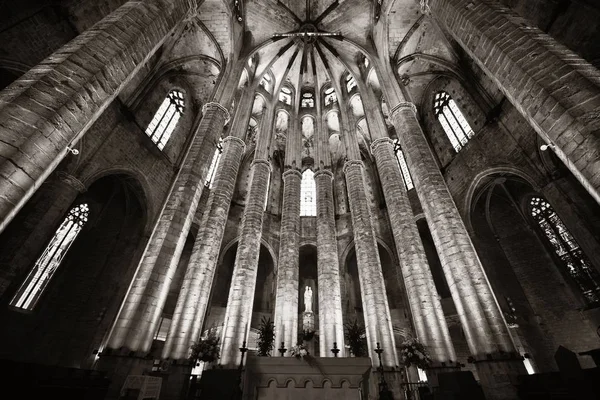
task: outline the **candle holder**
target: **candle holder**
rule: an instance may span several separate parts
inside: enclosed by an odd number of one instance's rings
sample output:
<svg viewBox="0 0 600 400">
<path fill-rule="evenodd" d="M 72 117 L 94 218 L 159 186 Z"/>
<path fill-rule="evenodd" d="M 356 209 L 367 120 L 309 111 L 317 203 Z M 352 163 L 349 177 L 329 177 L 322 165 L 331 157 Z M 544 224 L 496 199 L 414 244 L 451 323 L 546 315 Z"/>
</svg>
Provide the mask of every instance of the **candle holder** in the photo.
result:
<svg viewBox="0 0 600 400">
<path fill-rule="evenodd" d="M 338 352 L 339 354 L 340 350 L 337 346 L 337 342 L 334 342 L 333 344 L 333 348 L 329 350 L 334 354 L 334 357 L 338 357 Z"/>
<path fill-rule="evenodd" d="M 281 346 L 278 350 L 280 353 L 282 357 L 283 357 L 285 353 L 288 350 L 284 347 L 284 343 L 282 340 L 281 345 Z"/>
<path fill-rule="evenodd" d="M 242 369 L 244 364 L 244 356 L 248 349 L 246 346 L 246 341 L 243 341 L 242 347 L 239 348 L 240 352 L 242 353 L 241 360 L 239 367 L 239 369 Z"/>
<path fill-rule="evenodd" d="M 379 367 L 378 369 L 380 373 L 379 392 L 379 400 L 393 400 L 393 395 L 389 388 L 384 375 L 384 370 L 381 358 L 381 354 L 384 350 L 381 347 L 379 342 L 377 342 L 375 352 L 377 353 L 379 362 Z"/>
</svg>

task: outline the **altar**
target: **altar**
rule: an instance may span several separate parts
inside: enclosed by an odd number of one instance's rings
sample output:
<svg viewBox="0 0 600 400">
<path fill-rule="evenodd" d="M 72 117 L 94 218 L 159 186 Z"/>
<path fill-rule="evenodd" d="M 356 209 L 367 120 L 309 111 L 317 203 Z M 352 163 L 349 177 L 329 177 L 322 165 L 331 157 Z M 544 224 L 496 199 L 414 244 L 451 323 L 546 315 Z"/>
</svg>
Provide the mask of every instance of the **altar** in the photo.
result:
<svg viewBox="0 0 600 400">
<path fill-rule="evenodd" d="M 247 361 L 243 386 L 243 400 L 360 400 L 369 398 L 369 381 L 372 367 L 370 359 L 365 357 L 339 358 L 326 358 L 316 357 L 311 361 L 294 357 L 259 357 L 250 355 Z"/>
</svg>

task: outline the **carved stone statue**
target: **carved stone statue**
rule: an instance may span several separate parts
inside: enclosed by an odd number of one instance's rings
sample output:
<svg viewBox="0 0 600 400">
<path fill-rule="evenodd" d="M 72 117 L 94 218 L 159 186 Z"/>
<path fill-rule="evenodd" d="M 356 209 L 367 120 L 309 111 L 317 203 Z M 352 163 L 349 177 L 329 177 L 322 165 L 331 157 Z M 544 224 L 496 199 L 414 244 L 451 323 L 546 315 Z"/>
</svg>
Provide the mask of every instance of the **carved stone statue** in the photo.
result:
<svg viewBox="0 0 600 400">
<path fill-rule="evenodd" d="M 305 308 L 305 312 L 312 312 L 312 290 L 310 286 L 306 286 L 305 288 L 304 299 Z"/>
</svg>

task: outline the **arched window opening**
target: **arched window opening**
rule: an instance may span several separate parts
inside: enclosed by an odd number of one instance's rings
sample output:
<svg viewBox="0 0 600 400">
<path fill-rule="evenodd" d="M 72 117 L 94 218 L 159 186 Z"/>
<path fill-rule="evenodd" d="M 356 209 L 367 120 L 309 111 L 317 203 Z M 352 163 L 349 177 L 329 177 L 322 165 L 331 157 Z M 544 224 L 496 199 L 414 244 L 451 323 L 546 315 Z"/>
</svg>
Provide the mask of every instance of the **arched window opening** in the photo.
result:
<svg viewBox="0 0 600 400">
<path fill-rule="evenodd" d="M 406 189 L 408 191 L 414 188 L 414 185 L 408 167 L 404 154 L 397 139 L 394 142 L 394 148 L 395 152 L 400 168 Z"/>
<path fill-rule="evenodd" d="M 271 92 L 272 81 L 271 77 L 267 74 L 265 74 L 261 80 L 259 84 L 261 86 L 268 92 Z"/>
<path fill-rule="evenodd" d="M 317 212 L 316 207 L 316 184 L 314 178 L 314 174 L 312 170 L 308 169 L 302 174 L 301 189 L 301 197 L 300 216 L 316 216 Z"/>
<path fill-rule="evenodd" d="M 258 128 L 258 126 L 257 122 L 254 118 L 250 118 L 247 129 L 246 136 L 246 143 L 248 144 L 253 143 L 256 139 L 256 132 Z"/>
<path fill-rule="evenodd" d="M 279 101 L 280 101 L 288 105 L 292 105 L 292 92 L 289 88 L 285 87 L 283 87 L 280 92 L 279 97 Z"/>
<path fill-rule="evenodd" d="M 333 87 L 329 87 L 325 92 L 325 106 L 328 106 L 337 102 L 337 97 L 335 91 Z"/>
<path fill-rule="evenodd" d="M 176 127 L 179 120 L 183 114 L 185 109 L 184 95 L 181 91 L 174 89 L 176 90 L 171 90 L 155 114 L 147 128 L 146 133 L 161 151 L 163 149 Z"/>
<path fill-rule="evenodd" d="M 313 108 L 314 106 L 314 97 L 313 93 L 309 92 L 306 92 L 302 94 L 301 105 L 302 108 Z"/>
<path fill-rule="evenodd" d="M 11 301 L 9 305 L 26 310 L 32 310 L 35 306 L 44 290 L 72 244 L 78 235 L 84 225 L 88 221 L 89 211 L 89 207 L 87 203 L 82 203 L 70 210 L 67 216 L 58 229 L 48 245 Z"/>
<path fill-rule="evenodd" d="M 223 149 L 223 141 L 221 137 L 217 144 L 215 152 L 210 165 L 206 180 L 205 181 L 205 186 L 211 189 L 215 178 L 220 159 L 222 155 Z"/>
<path fill-rule="evenodd" d="M 353 89 L 357 87 L 357 84 L 355 79 L 352 75 L 348 74 L 348 75 L 346 78 L 346 84 L 347 92 L 350 93 Z"/>
<path fill-rule="evenodd" d="M 365 56 L 363 63 L 364 61 L 364 67 L 367 68 L 369 67 L 370 63 L 368 58 L 366 57 Z"/>
<path fill-rule="evenodd" d="M 435 94 L 434 105 L 434 113 L 444 130 L 456 152 L 460 151 L 462 148 L 474 134 L 472 129 L 466 120 L 454 101 L 447 92 L 442 91 Z"/>
<path fill-rule="evenodd" d="M 567 273 L 573 280 L 583 295 L 587 305 L 598 304 L 600 300 L 600 275 L 588 258 L 584 253 L 575 239 L 568 230 L 562 221 L 547 201 L 540 197 L 533 197 L 530 201 L 530 213 L 539 226 L 541 230 L 558 257 L 561 261 Z"/>
</svg>

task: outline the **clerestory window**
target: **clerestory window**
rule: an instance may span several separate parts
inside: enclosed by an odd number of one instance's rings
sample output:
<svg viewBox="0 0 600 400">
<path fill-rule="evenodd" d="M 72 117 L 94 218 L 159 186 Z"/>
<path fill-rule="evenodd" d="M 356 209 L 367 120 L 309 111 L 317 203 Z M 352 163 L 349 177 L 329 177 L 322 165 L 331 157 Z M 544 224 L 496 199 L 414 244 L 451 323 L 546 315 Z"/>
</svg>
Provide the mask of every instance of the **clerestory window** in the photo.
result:
<svg viewBox="0 0 600 400">
<path fill-rule="evenodd" d="M 350 93 L 353 89 L 357 87 L 357 84 L 355 79 L 352 75 L 348 74 L 348 75 L 346 78 L 346 84 L 347 92 Z"/>
<path fill-rule="evenodd" d="M 314 97 L 313 93 L 309 92 L 306 92 L 302 94 L 301 105 L 302 108 L 313 108 L 314 106 Z"/>
<path fill-rule="evenodd" d="M 316 216 L 317 212 L 316 203 L 316 184 L 314 178 L 314 174 L 312 170 L 308 169 L 302 174 L 301 189 L 301 193 L 300 216 Z"/>
<path fill-rule="evenodd" d="M 283 87 L 280 92 L 279 97 L 279 101 L 280 101 L 288 105 L 292 105 L 292 92 L 289 88 L 285 87 Z"/>
<path fill-rule="evenodd" d="M 325 106 L 328 106 L 337 102 L 337 97 L 335 91 L 333 87 L 329 87 L 325 92 Z"/>
<path fill-rule="evenodd" d="M 213 156 L 205 182 L 205 186 L 211 189 L 216 175 L 217 169 L 223 150 L 223 141 L 221 137 L 217 144 L 215 152 Z"/>
<path fill-rule="evenodd" d="M 598 304 L 600 300 L 600 275 L 588 258 L 584 253 L 575 239 L 568 230 L 562 221 L 547 201 L 540 197 L 532 197 L 529 204 L 531 214 L 533 218 L 539 226 L 545 238 L 560 260 L 565 271 L 579 289 L 588 305 Z"/>
<path fill-rule="evenodd" d="M 405 186 L 407 191 L 408 191 L 414 188 L 414 185 L 408 167 L 404 154 L 401 148 L 397 139 L 394 142 L 394 148 L 397 160 L 399 164 Z"/>
<path fill-rule="evenodd" d="M 33 310 L 44 290 L 47 286 L 64 257 L 84 225 L 88 221 L 89 211 L 89 206 L 85 202 L 71 209 L 40 257 L 37 260 L 34 266 L 21 286 L 11 301 L 9 305 L 26 310 Z"/>
<path fill-rule="evenodd" d="M 436 94 L 434 100 L 434 112 L 443 129 L 450 141 L 456 152 L 459 152 L 474 134 L 472 129 L 466 120 L 454 101 L 447 92 L 441 91 Z"/>
<path fill-rule="evenodd" d="M 163 149 L 170 138 L 179 120 L 183 114 L 185 109 L 184 94 L 180 91 L 175 89 L 170 91 L 155 114 L 147 128 L 146 133 L 161 151 Z"/>
</svg>

